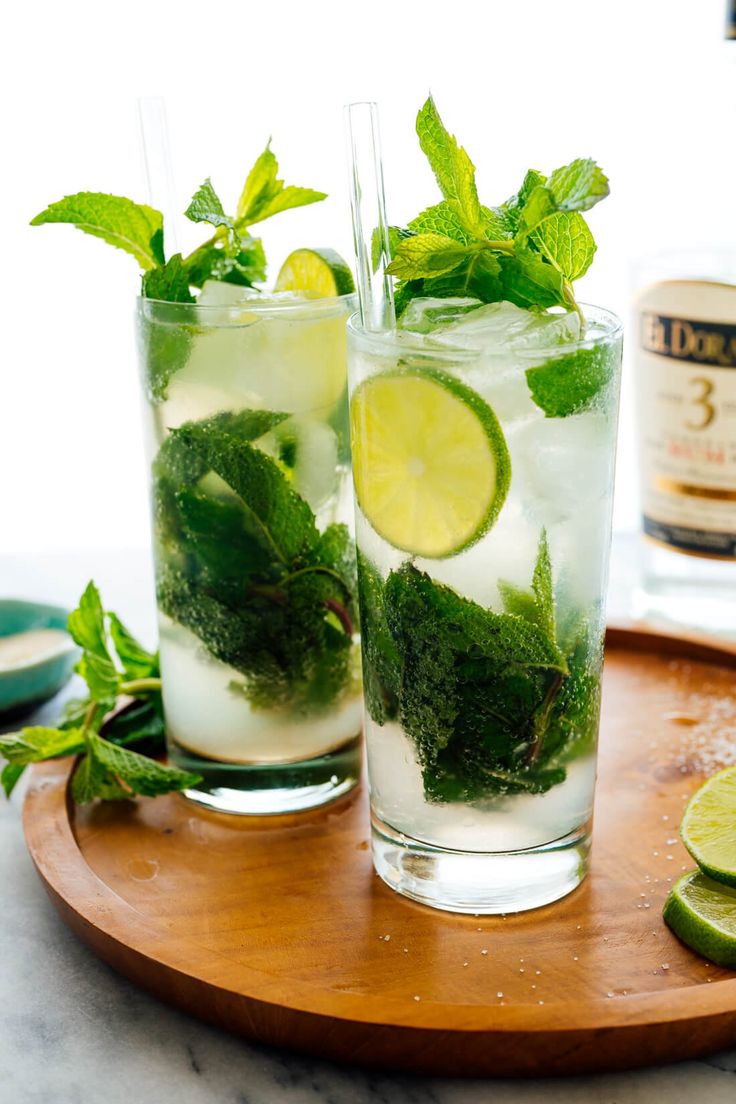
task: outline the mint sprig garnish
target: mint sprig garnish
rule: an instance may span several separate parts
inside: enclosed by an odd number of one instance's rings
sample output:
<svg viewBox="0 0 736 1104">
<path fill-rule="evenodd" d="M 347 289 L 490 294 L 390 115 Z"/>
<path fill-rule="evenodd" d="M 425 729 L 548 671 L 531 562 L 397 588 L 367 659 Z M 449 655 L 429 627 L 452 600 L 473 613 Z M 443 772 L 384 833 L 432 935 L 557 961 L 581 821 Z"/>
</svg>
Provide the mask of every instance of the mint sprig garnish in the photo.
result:
<svg viewBox="0 0 736 1104">
<path fill-rule="evenodd" d="M 158 655 L 145 650 L 114 613 L 106 613 L 94 582 L 90 582 L 68 620 L 68 630 L 83 653 L 75 669 L 87 683 L 88 696 L 67 703 L 58 727 L 32 726 L 0 737 L 0 756 L 6 760 L 0 779 L 9 797 L 28 764 L 73 755 L 80 756 L 72 781 L 72 795 L 80 804 L 96 799 L 126 799 L 138 794 L 150 796 L 185 789 L 200 781 L 199 776 L 159 762 L 150 757 L 164 752 L 164 732 Z M 129 750 L 132 743 L 140 750 Z"/>
<path fill-rule="evenodd" d="M 553 171 L 549 177 L 530 169 L 517 193 L 498 207 L 485 206 L 479 202 L 473 162 L 464 149 L 446 129 L 430 96 L 418 114 L 416 127 L 421 147 L 437 179 L 444 200 L 412 219 L 406 230 L 395 228 L 391 238 L 392 260 L 386 271 L 402 280 L 396 289 L 397 313 L 401 313 L 409 299 L 419 296 L 473 296 L 485 302 L 507 300 L 525 308 L 547 308 L 555 305 L 578 310 L 571 284 L 585 274 L 593 258 L 596 246 L 581 212 L 589 210 L 609 193 L 608 182 L 601 169 L 591 159 L 578 159 Z"/>
<path fill-rule="evenodd" d="M 244 286 L 252 286 L 266 278 L 266 261 L 261 240 L 250 235 L 249 227 L 281 212 L 321 201 L 327 194 L 313 189 L 287 185 L 278 176 L 278 163 L 269 142 L 246 177 L 235 215 L 228 215 L 209 177 L 195 192 L 185 214 L 190 221 L 210 224 L 216 232 L 185 258 L 180 254 L 165 258 L 163 217 L 160 211 L 123 197 L 91 192 L 79 192 L 52 204 L 32 219 L 31 224 L 68 223 L 135 256 L 143 272 L 142 293 L 147 298 L 184 303 L 195 301 L 190 288 L 201 288 L 206 280 L 213 279 Z"/>
<path fill-rule="evenodd" d="M 352 541 L 345 526 L 332 523 L 320 534 L 310 505 L 290 486 L 291 452 L 277 461 L 258 447 L 258 441 L 288 418 L 283 413 L 254 410 L 223 414 L 175 429 L 163 444 L 154 463 L 154 513 L 157 548 L 157 594 L 160 610 L 196 635 L 210 653 L 237 673 L 232 689 L 243 694 L 254 707 L 280 709 L 309 715 L 330 706 L 354 684 L 353 637 L 357 624 L 355 567 Z M 212 476 L 216 476 L 218 490 L 212 490 Z"/>
<path fill-rule="evenodd" d="M 409 562 L 391 572 L 384 583 L 377 569 L 364 558 L 359 559 L 363 645 L 366 661 L 366 703 L 370 716 L 378 725 L 397 719 L 414 745 L 422 771 L 425 796 L 430 801 L 479 801 L 501 794 L 542 793 L 565 779 L 567 762 L 592 746 L 599 702 L 597 672 L 588 657 L 587 629 L 562 637 L 557 626 L 548 543 L 542 532 L 530 589 L 502 584 L 503 614 L 487 609 L 433 580 Z"/>
</svg>

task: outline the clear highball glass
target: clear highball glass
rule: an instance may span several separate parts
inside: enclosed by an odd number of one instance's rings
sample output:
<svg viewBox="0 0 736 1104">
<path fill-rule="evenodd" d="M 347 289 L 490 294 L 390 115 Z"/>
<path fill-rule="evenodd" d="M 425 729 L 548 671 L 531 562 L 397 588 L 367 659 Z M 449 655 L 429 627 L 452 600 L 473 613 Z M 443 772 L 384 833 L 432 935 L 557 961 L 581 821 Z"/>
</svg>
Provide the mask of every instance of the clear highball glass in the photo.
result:
<svg viewBox="0 0 736 1104">
<path fill-rule="evenodd" d="M 145 401 L 164 706 L 169 753 L 174 763 L 204 778 L 186 796 L 210 808 L 230 813 L 277 814 L 313 807 L 346 793 L 359 779 L 361 708 L 353 543 L 344 522 L 351 519 L 346 382 L 346 320 L 354 305 L 354 298 L 311 299 L 253 293 L 241 302 L 181 304 L 139 299 L 137 329 Z"/>
<path fill-rule="evenodd" d="M 504 304 L 474 310 L 458 301 L 458 323 L 433 331 L 432 312 L 442 314 L 441 302 L 411 303 L 426 332 L 367 332 L 354 314 L 347 328 L 368 770 L 375 869 L 394 890 L 425 904 L 451 911 L 488 914 L 525 910 L 552 902 L 574 889 L 587 873 L 595 778 L 622 337 L 620 321 L 608 311 L 585 306 L 583 337 L 575 315 L 546 315 L 549 329 L 535 334 L 535 316 Z M 496 480 L 496 498 L 471 533 L 468 518 L 482 506 L 483 480 Z M 408 500 L 415 504 L 417 517 L 399 516 Z"/>
</svg>

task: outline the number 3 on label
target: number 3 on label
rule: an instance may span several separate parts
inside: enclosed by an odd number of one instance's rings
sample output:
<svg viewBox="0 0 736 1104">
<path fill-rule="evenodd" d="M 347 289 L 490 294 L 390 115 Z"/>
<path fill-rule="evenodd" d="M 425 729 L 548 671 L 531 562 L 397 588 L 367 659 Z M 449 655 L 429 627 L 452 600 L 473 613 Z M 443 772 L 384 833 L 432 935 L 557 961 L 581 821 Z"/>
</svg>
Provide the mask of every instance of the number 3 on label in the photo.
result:
<svg viewBox="0 0 736 1104">
<path fill-rule="evenodd" d="M 687 382 L 699 388 L 699 394 L 690 400 L 690 404 L 700 409 L 701 415 L 700 420 L 693 421 L 688 420 L 684 423 L 689 430 L 701 430 L 706 428 L 714 421 L 716 414 L 716 407 L 709 401 L 714 391 L 714 384 L 708 379 L 704 377 L 693 377 Z"/>
</svg>

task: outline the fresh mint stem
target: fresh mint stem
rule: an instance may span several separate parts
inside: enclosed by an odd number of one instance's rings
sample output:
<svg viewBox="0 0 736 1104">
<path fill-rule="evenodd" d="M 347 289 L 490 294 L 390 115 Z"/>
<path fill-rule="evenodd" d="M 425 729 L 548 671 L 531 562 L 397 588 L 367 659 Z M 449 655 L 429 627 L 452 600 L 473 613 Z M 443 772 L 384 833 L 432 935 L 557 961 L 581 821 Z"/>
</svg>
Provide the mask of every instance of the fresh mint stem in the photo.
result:
<svg viewBox="0 0 736 1104">
<path fill-rule="evenodd" d="M 534 726 L 535 737 L 530 746 L 530 752 L 528 758 L 529 765 L 533 766 L 538 760 L 542 752 L 545 736 L 548 729 L 550 717 L 555 700 L 562 686 L 565 677 L 562 672 L 555 672 L 544 699 L 535 717 Z"/>
<path fill-rule="evenodd" d="M 347 637 L 352 638 L 354 631 L 354 627 L 353 622 L 345 606 L 336 599 L 332 598 L 324 599 L 324 606 L 336 615 L 342 626 Z"/>
<path fill-rule="evenodd" d="M 161 690 L 161 679 L 157 677 L 136 679 L 121 683 L 120 688 L 120 693 L 125 695 L 136 696 L 142 694 Z"/>
</svg>

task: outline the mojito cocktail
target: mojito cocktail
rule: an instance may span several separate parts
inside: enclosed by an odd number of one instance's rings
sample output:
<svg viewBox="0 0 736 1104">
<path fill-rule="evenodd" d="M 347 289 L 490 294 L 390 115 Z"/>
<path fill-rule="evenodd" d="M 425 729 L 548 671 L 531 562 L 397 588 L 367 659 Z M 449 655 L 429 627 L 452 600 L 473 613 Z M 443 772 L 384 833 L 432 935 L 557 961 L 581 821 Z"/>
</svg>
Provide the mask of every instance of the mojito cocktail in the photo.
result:
<svg viewBox="0 0 736 1104">
<path fill-rule="evenodd" d="M 440 908 L 478 913 L 514 911 L 547 903 L 574 889 L 586 872 L 595 775 L 622 330 L 613 314 L 576 304 L 558 267 L 518 229 L 531 214 L 523 191 L 498 209 L 473 206 L 471 186 L 462 205 L 457 180 L 473 167 L 427 101 L 417 126 L 446 198 L 393 237 L 398 323 L 394 330 L 369 333 L 355 315 L 349 326 L 349 369 L 368 761 L 376 870 L 397 891 Z M 549 238 L 583 234 L 581 217 L 568 218 L 562 184 L 556 193 L 539 173 L 524 186 L 559 216 Z M 587 165 L 579 171 L 595 189 L 603 186 Z M 550 304 L 544 281 L 559 288 L 559 301 Z M 524 265 L 540 283 L 519 278 Z"/>
<path fill-rule="evenodd" d="M 344 521 L 350 511 L 345 382 L 345 328 L 351 296 L 320 299 L 239 291 L 207 283 L 196 305 L 139 300 L 139 336 L 148 393 L 154 536 L 164 705 L 171 758 L 205 780 L 190 796 L 215 807 L 268 812 L 314 804 L 347 789 L 357 779 L 361 718 L 353 544 Z"/>
<path fill-rule="evenodd" d="M 361 716 L 355 552 L 350 532 L 349 453 L 346 369 L 346 320 L 354 306 L 352 274 L 332 248 L 299 248 L 288 255 L 271 286 L 267 284 L 264 246 L 250 228 L 282 212 L 321 201 L 325 193 L 284 183 L 270 141 L 249 172 L 233 213 L 228 215 L 209 177 L 196 191 L 184 215 L 191 223 L 207 225 L 206 239 L 188 254 L 167 254 L 162 212 L 119 196 L 83 191 L 52 204 L 32 221 L 71 224 L 133 255 L 143 270 L 136 320 L 150 467 L 163 703 L 169 755 L 178 767 L 176 787 L 207 807 L 233 813 L 283 813 L 319 805 L 349 791 L 359 777 Z M 134 654 L 125 675 L 132 679 L 152 665 Z M 148 692 L 159 694 L 158 679 L 144 678 Z"/>
</svg>

